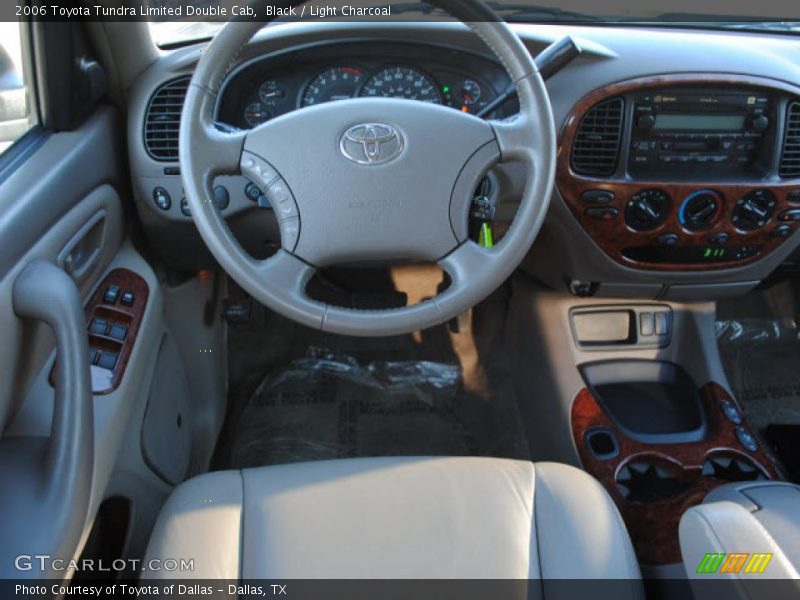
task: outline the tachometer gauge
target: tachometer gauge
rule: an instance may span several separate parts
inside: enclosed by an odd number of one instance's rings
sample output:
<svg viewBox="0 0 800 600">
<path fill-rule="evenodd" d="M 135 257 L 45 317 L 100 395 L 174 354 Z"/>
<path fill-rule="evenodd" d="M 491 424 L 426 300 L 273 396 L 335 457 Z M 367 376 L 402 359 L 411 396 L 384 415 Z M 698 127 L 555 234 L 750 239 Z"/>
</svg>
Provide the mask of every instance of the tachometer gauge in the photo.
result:
<svg viewBox="0 0 800 600">
<path fill-rule="evenodd" d="M 305 107 L 327 102 L 353 98 L 364 77 L 364 71 L 355 67 L 332 67 L 318 74 L 308 85 L 301 99 L 301 106 Z"/>
<path fill-rule="evenodd" d="M 271 115 L 270 111 L 265 108 L 261 102 L 254 102 L 246 107 L 244 115 L 245 120 L 250 127 L 255 127 L 267 121 Z"/>
<path fill-rule="evenodd" d="M 262 103 L 267 107 L 274 107 L 286 94 L 284 90 L 276 80 L 267 80 L 259 87 L 259 97 Z"/>
<path fill-rule="evenodd" d="M 441 97 L 437 87 L 431 78 L 420 71 L 410 67 L 397 66 L 386 68 L 373 75 L 367 82 L 361 92 L 362 97 L 385 97 L 410 99 L 436 103 L 441 103 Z"/>
<path fill-rule="evenodd" d="M 463 82 L 461 89 L 459 101 L 460 100 L 464 106 L 470 106 L 478 102 L 481 96 L 481 85 L 474 80 L 468 79 Z"/>
</svg>

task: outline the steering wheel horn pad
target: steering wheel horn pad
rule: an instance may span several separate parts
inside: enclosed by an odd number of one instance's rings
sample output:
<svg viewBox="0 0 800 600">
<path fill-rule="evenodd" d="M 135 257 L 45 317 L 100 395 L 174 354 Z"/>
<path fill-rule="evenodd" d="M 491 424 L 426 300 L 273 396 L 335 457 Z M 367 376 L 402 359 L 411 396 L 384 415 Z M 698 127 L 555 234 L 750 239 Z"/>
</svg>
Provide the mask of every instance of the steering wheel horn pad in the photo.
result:
<svg viewBox="0 0 800 600">
<path fill-rule="evenodd" d="M 314 328 L 347 335 L 374 336 L 401 334 L 443 323 L 486 297 L 506 279 L 525 257 L 541 226 L 552 192 L 556 159 L 555 129 L 547 92 L 528 51 L 504 22 L 488 20 L 468 23 L 498 57 L 517 86 L 521 113 L 505 121 L 487 121 L 443 106 L 409 100 L 385 98 L 362 98 L 328 103 L 297 110 L 269 121 L 248 132 L 223 133 L 212 125 L 217 90 L 235 54 L 260 28 L 252 23 L 230 22 L 218 33 L 199 62 L 185 99 L 180 132 L 180 163 L 185 192 L 197 229 L 221 266 L 252 296 L 282 315 Z M 307 297 L 305 287 L 317 268 L 336 264 L 387 260 L 414 260 L 436 262 L 450 275 L 451 283 L 446 291 L 432 299 L 410 307 L 385 310 L 359 310 L 327 305 Z M 242 173 L 262 188 L 274 209 L 281 229 L 282 249 L 268 260 L 255 260 L 240 247 L 213 201 L 212 184 L 215 175 Z M 488 250 L 467 239 L 467 221 L 475 186 L 491 167 L 502 161 L 522 162 L 527 182 L 516 217 L 500 243 Z M 456 16 L 486 15 L 486 7 L 478 0 L 434 1 Z"/>
<path fill-rule="evenodd" d="M 459 207 L 454 214 L 462 214 L 471 201 L 471 193 L 459 199 L 452 199 L 453 186 L 474 153 L 487 145 L 497 146 L 492 129 L 485 121 L 445 107 L 409 100 L 371 98 L 323 104 L 307 110 L 293 112 L 259 126 L 245 138 L 242 171 L 249 176 L 248 167 L 256 156 L 275 169 L 290 191 L 295 205 L 282 194 L 277 203 L 272 190 L 265 190 L 268 199 L 273 203 L 280 222 L 288 218 L 299 220 L 299 236 L 294 246 L 284 240 L 283 247 L 314 266 L 381 260 L 413 260 L 436 261 L 453 251 L 465 239 L 456 237 L 451 221 L 450 201 L 456 200 Z M 382 154 L 386 152 L 396 155 L 383 162 Z M 357 162 L 341 148 L 345 148 L 362 162 Z"/>
</svg>

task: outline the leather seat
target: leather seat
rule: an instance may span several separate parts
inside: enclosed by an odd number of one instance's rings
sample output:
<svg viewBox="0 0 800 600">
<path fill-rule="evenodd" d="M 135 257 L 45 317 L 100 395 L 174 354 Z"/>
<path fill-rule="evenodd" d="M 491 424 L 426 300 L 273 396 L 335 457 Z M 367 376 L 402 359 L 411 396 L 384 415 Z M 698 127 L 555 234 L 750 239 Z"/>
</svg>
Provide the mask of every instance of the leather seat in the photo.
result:
<svg viewBox="0 0 800 600">
<path fill-rule="evenodd" d="M 204 474 L 179 486 L 165 504 L 154 529 L 147 552 L 148 558 L 194 558 L 194 571 L 180 576 L 223 579 L 408 578 L 422 579 L 459 578 L 482 579 L 578 578 L 631 580 L 630 597 L 638 597 L 641 592 L 639 568 L 629 538 L 618 511 L 601 485 L 581 470 L 566 465 L 483 458 L 370 458 L 313 462 Z"/>
</svg>

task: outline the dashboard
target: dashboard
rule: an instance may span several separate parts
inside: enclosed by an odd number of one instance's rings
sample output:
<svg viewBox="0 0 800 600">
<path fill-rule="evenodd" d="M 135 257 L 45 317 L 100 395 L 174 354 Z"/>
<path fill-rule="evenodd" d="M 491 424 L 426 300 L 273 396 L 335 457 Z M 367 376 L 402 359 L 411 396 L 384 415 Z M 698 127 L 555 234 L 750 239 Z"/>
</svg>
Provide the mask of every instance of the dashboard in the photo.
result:
<svg viewBox="0 0 800 600">
<path fill-rule="evenodd" d="M 679 301 L 716 299 L 752 289 L 797 253 L 800 242 L 800 66 L 800 48 L 792 36 L 616 27 L 513 25 L 533 55 L 567 34 L 583 48 L 583 55 L 546 83 L 560 140 L 556 184 L 544 227 L 522 267 L 550 288 L 603 297 L 664 299 Z M 262 31 L 247 45 L 222 86 L 217 105 L 217 121 L 245 129 L 316 104 L 370 96 L 411 98 L 477 114 L 511 84 L 504 70 L 469 29 L 453 23 L 333 23 L 293 24 Z M 212 264 L 185 205 L 177 160 L 177 142 L 182 96 L 204 46 L 196 45 L 167 53 L 142 75 L 132 89 L 128 136 L 136 204 L 146 233 L 165 262 L 175 268 L 194 269 Z M 244 177 L 219 177 L 215 183 L 215 200 L 239 240 L 253 256 L 266 255 L 279 243 L 279 232 L 267 198 Z M 512 220 L 523 180 L 510 164 L 490 172 L 500 220 Z M 491 117 L 512 116 L 519 107 L 509 101 Z"/>
<path fill-rule="evenodd" d="M 486 58 L 443 46 L 425 45 L 399 42 L 391 45 L 372 42 L 353 42 L 348 44 L 318 45 L 300 49 L 281 55 L 258 59 L 245 64 L 235 71 L 223 91 L 219 109 L 219 120 L 237 127 L 249 129 L 288 112 L 323 103 L 361 97 L 381 97 L 402 98 L 444 105 L 471 114 L 477 114 L 509 86 L 510 81 L 501 67 Z M 503 107 L 504 115 L 516 107 Z"/>
</svg>

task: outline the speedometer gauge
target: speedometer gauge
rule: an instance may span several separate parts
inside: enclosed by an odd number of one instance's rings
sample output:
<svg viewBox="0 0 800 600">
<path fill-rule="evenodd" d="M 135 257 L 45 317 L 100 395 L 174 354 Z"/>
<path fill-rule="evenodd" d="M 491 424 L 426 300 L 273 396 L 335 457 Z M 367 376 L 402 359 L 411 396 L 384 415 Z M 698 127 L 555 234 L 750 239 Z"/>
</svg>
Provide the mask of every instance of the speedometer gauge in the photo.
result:
<svg viewBox="0 0 800 600">
<path fill-rule="evenodd" d="M 354 67 L 334 67 L 324 71 L 316 76 L 309 84 L 302 96 L 301 106 L 305 107 L 331 101 L 347 99 L 355 97 L 356 92 L 364 77 L 364 73 L 361 69 Z"/>
<path fill-rule="evenodd" d="M 367 82 L 361 92 L 362 97 L 385 97 L 410 99 L 434 103 L 441 103 L 441 97 L 437 87 L 431 78 L 420 71 L 410 67 L 397 66 L 386 68 L 373 75 Z"/>
</svg>

